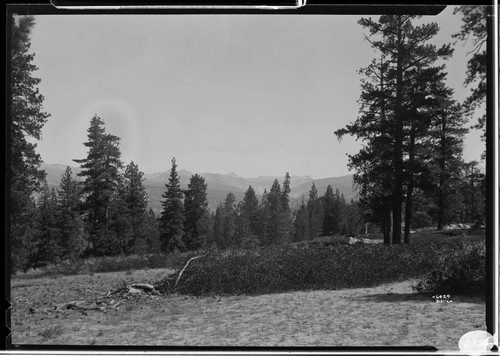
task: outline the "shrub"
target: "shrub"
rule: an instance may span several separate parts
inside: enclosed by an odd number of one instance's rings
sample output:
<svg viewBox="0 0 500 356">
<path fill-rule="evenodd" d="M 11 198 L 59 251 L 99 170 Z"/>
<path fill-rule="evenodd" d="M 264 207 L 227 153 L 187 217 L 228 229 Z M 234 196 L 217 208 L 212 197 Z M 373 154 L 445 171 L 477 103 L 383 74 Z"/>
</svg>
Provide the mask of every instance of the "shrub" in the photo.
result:
<svg viewBox="0 0 500 356">
<path fill-rule="evenodd" d="M 242 240 L 241 244 L 241 248 L 244 249 L 248 250 L 251 249 L 256 249 L 260 246 L 261 242 L 258 238 L 254 237 L 250 237 Z"/>
<path fill-rule="evenodd" d="M 477 241 L 465 240 L 461 242 L 461 247 L 453 250 L 447 254 L 440 255 L 435 264 L 434 268 L 423 277 L 414 288 L 417 292 L 424 293 L 447 294 L 458 294 L 469 293 L 473 294 L 485 292 L 485 277 L 486 271 L 485 258 L 485 245 L 483 241 Z"/>
<path fill-rule="evenodd" d="M 454 244 L 426 244 L 394 245 L 393 246 L 364 244 L 319 246 L 315 245 L 284 245 L 248 250 L 211 251 L 206 257 L 193 261 L 184 272 L 178 291 L 182 293 L 196 295 L 231 294 L 229 295 L 275 293 L 299 290 L 351 288 L 358 287 L 369 287 L 383 283 L 419 277 L 432 269 L 434 260 L 444 251 L 454 249 Z"/>
</svg>

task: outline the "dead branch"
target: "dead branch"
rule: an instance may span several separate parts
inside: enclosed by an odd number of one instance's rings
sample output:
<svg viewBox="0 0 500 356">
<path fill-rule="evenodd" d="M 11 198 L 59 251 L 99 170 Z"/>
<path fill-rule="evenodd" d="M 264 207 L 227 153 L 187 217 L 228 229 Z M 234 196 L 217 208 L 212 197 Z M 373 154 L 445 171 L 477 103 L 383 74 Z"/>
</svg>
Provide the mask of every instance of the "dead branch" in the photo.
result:
<svg viewBox="0 0 500 356">
<path fill-rule="evenodd" d="M 96 303 L 92 303 L 89 305 L 82 304 L 81 301 L 75 301 L 73 302 L 68 302 L 56 307 L 56 309 L 60 310 L 69 309 L 91 310 L 96 310 L 103 311 L 106 309 L 103 307 L 99 307 Z"/>
<path fill-rule="evenodd" d="M 134 288 L 130 286 L 128 286 L 128 290 L 126 294 L 126 295 L 130 295 L 139 294 L 143 293 L 143 291 L 139 289 Z"/>
<path fill-rule="evenodd" d="M 176 277 L 175 274 L 168 276 L 160 282 L 154 284 L 142 283 L 135 283 L 128 286 L 124 280 L 122 280 L 123 285 L 113 290 L 109 290 L 105 293 L 91 300 L 78 300 L 65 303 L 54 307 L 57 311 L 70 309 L 77 310 L 97 310 L 103 312 L 110 309 L 115 309 L 117 308 L 128 299 L 141 295 L 159 295 L 166 292 L 167 296 L 174 292 L 190 262 L 196 259 L 204 257 L 209 253 L 202 255 L 193 257 L 187 261 Z M 172 284 L 174 280 L 176 281 Z"/>
<path fill-rule="evenodd" d="M 128 288 L 124 281 L 123 284 L 124 282 L 124 286 L 108 292 L 107 295 L 112 295 L 122 292 L 126 290 L 128 290 Z"/>
<path fill-rule="evenodd" d="M 110 305 L 110 308 L 116 309 L 118 306 L 124 302 L 123 298 L 122 300 L 118 301 L 116 304 L 112 305 Z"/>
<path fill-rule="evenodd" d="M 177 278 L 173 287 L 175 289 L 183 273 L 187 267 L 190 262 L 195 259 L 205 257 L 207 254 L 204 255 L 196 256 L 188 260 L 187 262 L 179 274 Z"/>
</svg>

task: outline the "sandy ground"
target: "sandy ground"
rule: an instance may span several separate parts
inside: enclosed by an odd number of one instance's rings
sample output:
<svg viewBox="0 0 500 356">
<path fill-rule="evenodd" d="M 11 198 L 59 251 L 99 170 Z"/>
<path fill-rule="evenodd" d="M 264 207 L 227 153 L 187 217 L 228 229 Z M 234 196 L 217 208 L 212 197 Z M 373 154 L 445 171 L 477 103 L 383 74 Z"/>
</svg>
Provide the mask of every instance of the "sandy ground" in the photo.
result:
<svg viewBox="0 0 500 356">
<path fill-rule="evenodd" d="M 139 282 L 150 283 L 160 280 L 168 270 L 147 270 L 141 271 L 30 279 L 12 279 L 11 284 L 12 307 L 11 312 L 12 344 L 112 345 L 211 346 L 364 346 L 429 345 L 444 350 L 458 351 L 458 341 L 465 332 L 479 329 L 486 330 L 484 298 L 475 297 L 451 296 L 451 303 L 436 303 L 431 296 L 417 295 L 411 289 L 414 280 L 383 285 L 377 287 L 330 291 L 314 291 L 252 296 L 234 296 L 197 298 L 177 295 L 169 297 L 144 295 L 135 300 L 129 300 L 117 310 L 107 312 L 70 310 L 59 312 L 50 311 L 54 305 L 78 299 L 93 298 L 121 285 L 123 280 L 127 283 Z"/>
</svg>

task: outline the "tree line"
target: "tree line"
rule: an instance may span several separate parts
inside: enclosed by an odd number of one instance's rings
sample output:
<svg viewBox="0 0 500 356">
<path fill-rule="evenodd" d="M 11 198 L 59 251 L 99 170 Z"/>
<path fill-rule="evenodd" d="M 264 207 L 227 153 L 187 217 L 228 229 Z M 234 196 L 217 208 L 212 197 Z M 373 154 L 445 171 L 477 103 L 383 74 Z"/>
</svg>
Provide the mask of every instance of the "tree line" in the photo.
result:
<svg viewBox="0 0 500 356">
<path fill-rule="evenodd" d="M 148 197 L 143 184 L 144 177 L 137 164 L 130 162 L 125 168 L 120 158 L 119 137 L 106 133 L 104 120 L 96 115 L 91 119 L 85 144 L 88 149 L 87 158 L 73 160 L 81 165 L 82 170 L 75 176 L 69 166 L 62 176 L 59 187 L 50 189 L 46 181 L 41 189 L 39 197 L 34 200 L 30 241 L 22 248 L 13 249 L 14 254 L 23 267 L 36 267 L 87 256 L 106 256 L 194 250 L 214 245 L 220 248 L 265 246 L 313 239 L 321 235 L 346 234 L 355 234 L 361 224 L 362 216 L 356 201 L 347 204 L 342 194 L 328 186 L 325 195 L 320 198 L 314 182 L 307 200 L 295 211 L 290 210 L 290 175 L 286 173 L 282 186 L 276 179 L 268 192 L 259 200 L 253 188 L 249 186 L 241 202 L 236 202 L 234 194 L 229 192 L 225 200 L 212 212 L 208 210 L 207 185 L 204 178 L 197 174 L 191 176 L 187 189 L 181 189 L 175 157 L 171 162 L 172 166 L 162 199 L 162 210 L 158 217 L 148 206 Z"/>
</svg>

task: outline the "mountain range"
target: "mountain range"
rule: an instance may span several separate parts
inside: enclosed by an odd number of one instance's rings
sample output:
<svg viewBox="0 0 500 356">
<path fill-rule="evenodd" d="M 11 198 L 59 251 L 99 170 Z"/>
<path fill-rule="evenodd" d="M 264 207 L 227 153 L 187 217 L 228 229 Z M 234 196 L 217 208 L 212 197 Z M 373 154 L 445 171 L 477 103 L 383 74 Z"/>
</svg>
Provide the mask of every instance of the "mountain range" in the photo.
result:
<svg viewBox="0 0 500 356">
<path fill-rule="evenodd" d="M 260 199 L 265 189 L 269 191 L 275 179 L 277 179 L 281 185 L 285 177 L 271 176 L 261 176 L 254 178 L 250 178 L 242 177 L 234 173 L 227 174 L 213 173 L 197 173 L 204 177 L 207 185 L 207 197 L 209 204 L 209 209 L 214 210 L 218 204 L 224 201 L 228 193 L 232 192 L 235 196 L 237 202 L 243 199 L 245 192 L 251 185 Z M 292 210 L 299 205 L 302 198 L 307 199 L 310 190 L 313 182 L 315 183 L 319 195 L 323 195 L 328 185 L 332 186 L 334 190 L 338 189 L 348 201 L 356 196 L 356 192 L 353 183 L 353 175 L 349 175 L 319 179 L 314 179 L 309 176 L 292 176 L 290 180 L 291 191 L 290 196 Z M 149 197 L 149 206 L 158 214 L 161 209 L 161 201 L 170 172 L 167 171 L 155 173 L 144 173 L 145 180 L 143 184 Z M 51 164 L 43 163 L 41 167 L 47 174 L 46 179 L 49 187 L 58 187 L 66 166 L 61 164 Z M 190 178 L 195 173 L 182 169 L 178 170 L 180 180 L 181 188 L 186 189 L 188 185 Z M 71 167 L 72 171 L 75 175 L 82 170 L 80 167 Z"/>
</svg>

